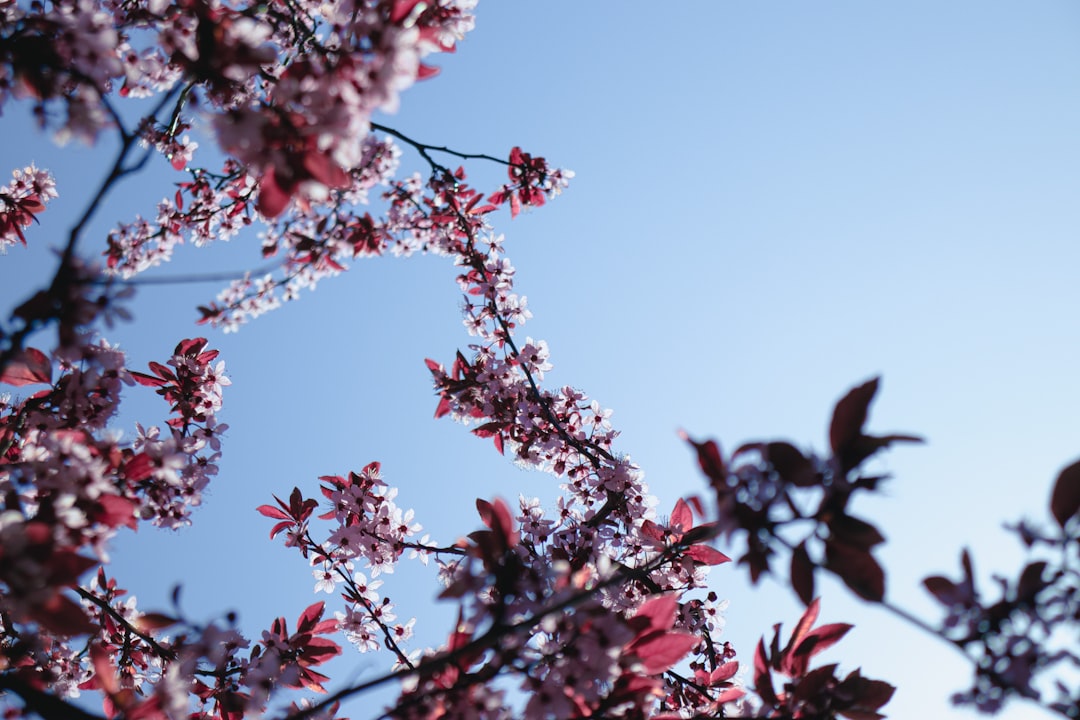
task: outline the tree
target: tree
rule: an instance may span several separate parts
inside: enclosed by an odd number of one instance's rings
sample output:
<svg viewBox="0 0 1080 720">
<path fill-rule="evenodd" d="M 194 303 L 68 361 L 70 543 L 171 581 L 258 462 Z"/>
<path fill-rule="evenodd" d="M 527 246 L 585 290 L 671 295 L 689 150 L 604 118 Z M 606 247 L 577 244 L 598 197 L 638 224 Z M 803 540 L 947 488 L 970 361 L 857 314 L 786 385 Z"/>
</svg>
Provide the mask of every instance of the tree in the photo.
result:
<svg viewBox="0 0 1080 720">
<path fill-rule="evenodd" d="M 729 560 L 709 543 L 720 533 L 752 541 L 742 556 L 756 582 L 780 545 L 792 550 L 792 584 L 808 608 L 787 643 L 759 644 L 751 684 L 761 699 L 759 715 L 875 717 L 892 687 L 835 666 L 811 667 L 809 659 L 844 636 L 849 625 L 816 623 L 813 577 L 819 568 L 834 573 L 867 601 L 881 602 L 883 574 L 871 553 L 881 534 L 847 510 L 851 495 L 878 487 L 860 468 L 877 451 L 911 436 L 869 437 L 864 422 L 877 382 L 863 383 L 839 402 L 832 418 L 830 456 L 818 458 L 784 442 L 750 443 L 726 458 L 714 443 L 691 440 L 711 489 L 705 497 L 678 499 L 667 517 L 655 513 L 637 467 L 614 451 L 610 412 L 571 387 L 546 390 L 547 346 L 513 332 L 529 316 L 498 237 L 489 228 L 501 206 L 513 216 L 558 194 L 571 175 L 516 147 L 503 159 L 434 147 L 371 119 L 374 111 L 395 106 L 400 90 L 433 72 L 423 59 L 452 47 L 471 25 L 470 3 L 362 3 L 354 13 L 302 4 L 244 8 L 212 4 L 16 7 L 5 10 L 3 54 L 7 93 L 27 98 L 44 121 L 61 112 L 60 135 L 118 140 L 113 166 L 72 228 L 52 280 L 13 309 L 0 358 L 4 382 L 27 390 L 4 406 L 6 510 L 2 529 L 6 667 L 0 684 L 28 710 L 48 718 L 75 715 L 65 696 L 76 684 L 105 695 L 104 713 L 136 717 L 185 715 L 192 706 L 212 716 L 238 717 L 290 699 L 288 689 L 326 690 L 330 681 L 316 669 L 342 651 L 339 633 L 362 652 L 384 647 L 396 659 L 394 672 L 279 713 L 297 718 L 336 713 L 335 702 L 386 682 L 403 682 L 393 715 L 501 715 L 507 706 L 541 717 L 733 713 L 743 691 L 735 685 L 734 649 L 715 637 L 716 596 L 702 593 L 707 568 Z M 521 464 L 547 470 L 566 486 L 557 518 L 536 501 L 477 500 L 479 528 L 457 543 L 437 545 L 424 538 L 381 476 L 379 463 L 321 478 L 318 490 L 298 487 L 259 508 L 276 536 L 313 563 L 319 585 L 341 594 L 333 620 L 322 603 L 312 604 L 295 621 L 275 620 L 259 640 L 244 637 L 227 622 L 197 623 L 174 610 L 148 614 L 128 601 L 102 561 L 104 544 L 121 526 L 184 524 L 216 469 L 222 429 L 216 418 L 228 381 L 217 352 L 204 337 L 181 340 L 169 360 L 137 371 L 94 332 L 123 313 L 141 272 L 169 258 L 176 243 L 218 240 L 255 223 L 267 223 L 262 251 L 276 271 L 259 279 L 245 276 L 200 309 L 201 324 L 234 329 L 359 258 L 391 252 L 445 254 L 455 263 L 474 346 L 428 365 L 437 391 L 436 416 L 452 416 Z M 1032 562 L 993 607 L 977 605 L 967 554 L 964 580 L 929 579 L 930 590 L 952 608 L 951 625 L 970 631 L 957 643 L 991 646 L 979 625 L 984 609 L 1002 627 L 1018 613 L 1068 621 L 1075 571 Z M 445 596 L 460 612 L 441 650 L 423 657 L 404 649 L 413 625 L 398 621 L 375 576 L 392 568 L 406 552 L 439 563 Z M 77 257 L 90 242 L 86 224 L 119 182 L 156 161 L 160 153 L 181 176 L 175 195 L 158 206 L 156 219 L 121 224 L 106 238 L 104 275 Z M 8 245 L 22 244 L 55 192 L 50 175 L 31 167 L 18 171 L 5 194 L 1 227 Z M 109 433 L 124 382 L 155 390 L 169 405 L 170 418 L 126 444 Z M 1057 482 L 1052 507 L 1061 535 L 1020 529 L 1023 538 L 1075 552 L 1076 474 L 1070 467 Z M 195 116 L 208 118 L 226 158 L 211 170 L 186 135 Z M 495 162 L 507 177 L 491 190 L 476 191 L 451 160 Z M 992 666 L 984 691 L 1031 695 L 1028 680 Z M 402 149 L 428 163 L 429 178 L 395 176 Z M 151 112 L 127 108 L 125 97 L 151 95 Z M 799 543 L 783 528 L 789 521 L 813 526 Z M 50 327 L 58 329 L 54 347 L 41 343 Z M 773 672 L 789 677 L 785 688 L 774 685 Z M 379 210 L 362 207 L 381 192 Z M 802 498 L 818 492 L 816 510 Z"/>
</svg>

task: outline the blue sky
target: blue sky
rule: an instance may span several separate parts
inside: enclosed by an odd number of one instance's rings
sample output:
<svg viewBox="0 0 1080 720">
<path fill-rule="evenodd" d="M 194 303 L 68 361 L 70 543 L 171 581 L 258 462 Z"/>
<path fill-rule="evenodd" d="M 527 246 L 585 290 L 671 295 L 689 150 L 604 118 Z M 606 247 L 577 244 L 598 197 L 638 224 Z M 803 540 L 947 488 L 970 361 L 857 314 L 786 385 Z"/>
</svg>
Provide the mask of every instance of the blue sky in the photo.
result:
<svg viewBox="0 0 1080 720">
<path fill-rule="evenodd" d="M 822 450 L 831 404 L 851 386 L 880 373 L 884 378 L 870 428 L 921 434 L 928 445 L 900 447 L 879 464 L 895 476 L 884 498 L 860 503 L 855 510 L 884 530 L 890 598 L 932 619 L 937 611 L 918 584 L 925 574 L 956 574 L 960 548 L 970 546 L 987 591 L 993 571 L 1016 576 L 1022 557 L 1000 524 L 1025 516 L 1042 521 L 1055 472 L 1080 454 L 1077 380 L 1080 228 L 1080 7 L 1071 2 L 689 2 L 667 7 L 655 3 L 487 2 L 478 7 L 478 26 L 456 55 L 439 59 L 442 75 L 408 90 L 391 125 L 421 140 L 499 156 L 516 144 L 578 173 L 568 192 L 547 207 L 498 223 L 534 317 L 521 331 L 552 346 L 551 384 L 574 384 L 609 408 L 622 435 L 617 446 L 641 464 L 662 511 L 705 486 L 676 430 L 718 438 L 728 449 L 745 440 L 781 438 Z M 234 607 L 251 632 L 283 613 L 291 620 L 316 597 L 305 561 L 265 538 L 271 524 L 253 509 L 297 485 L 314 494 L 318 475 L 349 472 L 375 459 L 433 537 L 449 542 L 476 526 L 475 497 L 534 495 L 553 507 L 558 488 L 551 477 L 520 471 L 460 426 L 432 419 L 435 403 L 423 358 L 447 361 L 470 341 L 461 326 L 453 267 L 439 258 L 371 260 L 233 335 L 210 334 L 231 371 L 222 419 L 231 426 L 217 483 L 192 528 L 177 533 L 145 531 L 117 539 L 114 569 L 147 607 L 163 606 L 173 583 L 183 583 L 185 609 L 202 619 Z M 948 694 L 966 688 L 967 670 L 949 648 L 856 601 L 836 584 L 823 586 L 823 619 L 857 626 L 828 658 L 899 685 L 890 717 L 971 717 L 948 709 Z M 4 168 L 35 161 L 54 170 L 61 195 L 29 236 L 34 247 L 0 258 L 0 298 L 12 303 L 46 280 L 55 248 L 97 181 L 102 148 L 54 147 L 30 130 L 25 108 L 10 105 L 2 119 L 11 141 L 0 147 Z M 217 294 L 212 285 L 140 289 L 133 322 L 111 334 L 140 363 L 166 355 L 179 338 L 198 334 L 193 307 Z M 727 635 L 749 662 L 753 644 L 775 621 L 791 628 L 800 611 L 790 590 L 767 581 L 753 591 L 742 572 L 727 565 L 713 572 L 713 587 L 730 601 Z M 402 569 L 383 585 L 406 618 L 417 614 L 420 640 L 438 643 L 447 628 L 452 609 L 434 606 L 430 573 Z M 174 176 L 156 167 L 160 182 L 129 182 L 108 200 L 83 248 L 96 253 L 111 222 L 152 211 Z M 258 240 L 249 235 L 208 250 L 184 249 L 169 273 L 258 266 Z M 163 416 L 154 398 L 129 393 L 128 427 Z M 382 671 L 384 660 L 353 656 L 339 666 L 346 675 Z M 500 182 L 500 170 L 475 165 L 477 184 Z M 1032 717 L 1031 708 L 1011 706 L 1000 718 Z"/>
</svg>

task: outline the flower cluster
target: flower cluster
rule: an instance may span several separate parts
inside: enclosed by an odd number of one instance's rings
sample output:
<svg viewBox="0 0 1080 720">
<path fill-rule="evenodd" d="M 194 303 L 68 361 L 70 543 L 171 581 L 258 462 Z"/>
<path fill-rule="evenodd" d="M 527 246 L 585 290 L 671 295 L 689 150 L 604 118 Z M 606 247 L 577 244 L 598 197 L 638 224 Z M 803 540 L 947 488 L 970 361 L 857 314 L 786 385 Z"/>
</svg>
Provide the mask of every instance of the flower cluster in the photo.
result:
<svg viewBox="0 0 1080 720">
<path fill-rule="evenodd" d="M 458 268 L 467 329 L 477 338 L 469 357 L 459 351 L 450 370 L 429 359 L 439 398 L 436 416 L 454 416 L 522 465 L 554 474 L 565 492 L 550 518 L 539 500 L 522 498 L 516 518 L 502 501 L 477 503 L 487 529 L 470 534 L 470 542 L 443 547 L 411 539 L 420 529 L 392 503 L 374 464 L 348 477 L 323 477 L 323 493 L 331 507 L 321 518 L 332 523 L 325 540 L 317 540 L 310 525 L 317 503 L 295 488 L 289 501 L 261 507 L 262 513 L 279 521 L 273 530 L 312 561 L 318 592 L 344 587 L 345 610 L 338 615 L 344 634 L 363 652 L 386 647 L 403 670 L 438 665 L 446 653 L 460 659 L 406 687 L 396 711 L 403 717 L 424 717 L 445 707 L 472 708 L 483 717 L 507 717 L 517 712 L 500 684 L 465 678 L 504 678 L 529 694 L 523 710 L 528 717 L 598 713 L 614 717 L 659 708 L 692 712 L 716 709 L 742 695 L 731 686 L 736 667 L 730 646 L 714 640 L 721 627 L 714 595 L 706 601 L 686 594 L 704 585 L 707 568 L 729 560 L 706 544 L 715 533 L 709 524 L 694 526 L 692 505 L 679 500 L 669 520 L 660 521 L 641 472 L 628 458 L 614 454 L 611 413 L 570 386 L 551 392 L 542 389 L 543 374 L 551 368 L 547 343 L 529 338 L 519 346 L 513 332 L 529 318 L 525 300 L 514 291 L 514 269 L 503 253 L 503 238 L 492 234 L 485 218 L 512 196 L 496 193 L 487 199 L 467 185 L 462 170 L 449 174 L 437 169 L 426 186 L 411 179 L 391 185 L 387 221 L 371 225 L 398 253 L 430 252 L 450 257 Z M 406 548 L 421 558 L 436 555 L 447 598 L 458 598 L 461 618 L 443 651 L 418 657 L 401 646 L 413 626 L 396 623 L 392 605 L 374 578 L 398 560 Z M 693 671 L 708 676 L 705 684 L 668 672 L 689 653 Z M 640 620 L 662 598 L 664 610 L 655 627 Z M 541 175 L 525 173 L 523 183 L 542 183 Z M 522 202 L 540 204 L 528 192 Z"/>
<path fill-rule="evenodd" d="M 0 577 L 6 589 L 0 601 L 13 618 L 32 620 L 61 632 L 80 622 L 80 616 L 60 590 L 71 586 L 81 573 L 107 557 L 105 542 L 122 526 L 135 527 L 139 519 L 171 527 L 189 522 L 191 508 L 199 504 L 202 490 L 216 470 L 221 426 L 215 423 L 213 412 L 220 407 L 220 387 L 227 382 L 221 365 L 208 365 L 216 352 L 199 353 L 206 340 L 183 341 L 170 361 L 176 368 L 177 385 L 167 386 L 176 417 L 170 419 L 164 439 L 157 427 L 142 429 L 131 445 L 121 443 L 106 427 L 117 412 L 121 386 L 142 375 L 127 370 L 122 353 L 103 342 L 85 345 L 76 359 L 69 354 L 60 360 L 60 374 L 50 387 L 18 401 L 7 398 L 0 402 L 0 436 L 4 450 L 0 467 L 0 487 L 6 499 L 0 529 L 4 538 Z M 48 383 L 52 364 L 37 350 L 24 355 L 44 361 L 38 377 L 4 375 L 6 382 L 21 385 Z M 152 370 L 168 376 L 164 366 L 152 363 Z"/>
<path fill-rule="evenodd" d="M 28 227 L 45 208 L 50 199 L 57 197 L 54 180 L 49 172 L 31 165 L 19 170 L 13 170 L 13 178 L 6 187 L 0 190 L 0 251 L 7 247 L 16 243 L 26 244 L 23 228 Z"/>
<path fill-rule="evenodd" d="M 543 386 L 552 365 L 547 342 L 517 334 L 531 314 L 491 219 L 503 207 L 512 217 L 561 193 L 573 174 L 515 146 L 505 160 L 432 146 L 372 122 L 375 111 L 393 112 L 405 88 L 437 71 L 425 59 L 453 48 L 472 27 L 474 0 L 283 0 L 279 2 L 55 0 L 0 5 L 0 109 L 13 98 L 28 98 L 41 119 L 60 117 L 58 137 L 93 140 L 107 128 L 117 133 L 119 154 L 97 197 L 158 154 L 183 178 L 153 212 L 114 227 L 103 243 L 107 280 L 76 257 L 84 222 L 75 225 L 52 283 L 14 310 L 11 329 L 0 331 L 0 381 L 15 386 L 43 385 L 38 393 L 0 405 L 0 689 L 18 695 L 29 713 L 81 689 L 100 692 L 108 716 L 236 719 L 264 714 L 284 689 L 324 692 L 327 678 L 314 669 L 342 651 L 327 635 L 338 633 L 362 653 L 385 649 L 403 685 L 390 717 L 698 717 L 728 713 L 743 696 L 734 649 L 720 640 L 723 604 L 704 585 L 710 568 L 730 561 L 709 543 L 730 525 L 726 472 L 713 477 L 723 523 L 710 523 L 700 498 L 680 499 L 663 518 L 638 466 L 616 450 L 612 411 L 575 388 Z M 432 252 L 453 263 L 471 343 L 446 364 L 427 360 L 438 398 L 434 415 L 453 417 L 521 466 L 551 474 L 556 496 L 548 507 L 538 499 L 476 501 L 483 528 L 448 546 L 431 542 L 372 462 L 359 472 L 321 477 L 322 504 L 299 489 L 258 511 L 277 522 L 271 531 L 310 562 L 316 590 L 343 601 L 330 620 L 321 601 L 304 610 L 293 629 L 280 617 L 256 640 L 242 637 L 230 623 L 198 625 L 170 615 L 143 612 L 103 569 L 108 539 L 122 526 L 186 524 L 218 466 L 224 367 L 204 337 L 181 340 L 168 360 L 137 373 L 93 331 L 123 314 L 124 281 L 169 260 L 180 244 L 206 246 L 255 224 L 262 225 L 261 256 L 277 266 L 239 278 L 200 311 L 200 323 L 231 330 L 345 270 L 357 258 Z M 436 564 L 444 598 L 457 604 L 458 620 L 442 648 L 410 649 L 415 620 L 400 622 L 383 580 L 405 556 Z M 0 245 L 26 241 L 22 232 L 55 194 L 50 176 L 30 167 L 0 194 Z M 164 424 L 139 427 L 130 444 L 111 431 L 123 384 L 151 387 L 170 405 Z M 774 710 L 835 706 L 850 694 L 849 679 L 819 683 L 822 692 L 766 692 L 758 669 L 759 692 Z M 778 496 L 776 477 L 749 468 L 736 471 L 736 500 L 767 514 Z M 485 193 L 469 186 L 464 168 L 448 169 L 435 157 L 483 158 L 505 165 L 508 181 Z M 845 474 L 861 461 L 862 424 L 844 420 L 837 453 Z M 212 167 L 189 133 L 202 125 L 227 157 Z M 397 176 L 403 147 L 429 163 L 431 176 Z M 55 324 L 59 341 L 50 355 L 26 344 L 35 332 Z M 286 711 L 289 718 L 333 716 L 336 698 Z M 123 98 L 149 98 L 136 125 L 126 126 Z M 805 617 L 794 653 L 806 661 L 813 634 Z M 881 693 L 847 709 L 871 712 Z"/>
</svg>

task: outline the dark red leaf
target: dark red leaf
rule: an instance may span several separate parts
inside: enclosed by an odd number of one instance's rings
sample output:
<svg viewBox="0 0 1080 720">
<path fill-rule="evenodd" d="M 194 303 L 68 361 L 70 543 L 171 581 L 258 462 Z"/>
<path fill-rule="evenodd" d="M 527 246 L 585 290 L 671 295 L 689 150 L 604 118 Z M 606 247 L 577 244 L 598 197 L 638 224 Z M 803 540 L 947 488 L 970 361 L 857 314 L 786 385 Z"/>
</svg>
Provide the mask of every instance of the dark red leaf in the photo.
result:
<svg viewBox="0 0 1080 720">
<path fill-rule="evenodd" d="M 815 568 L 809 557 L 804 540 L 792 552 L 790 577 L 792 587 L 804 605 L 810 605 L 814 597 L 815 581 L 814 574 Z"/>
<path fill-rule="evenodd" d="M 932 594 L 943 604 L 950 607 L 958 602 L 958 589 L 956 584 L 952 581 L 942 576 L 932 576 L 924 579 L 923 584 L 930 593 Z"/>
<path fill-rule="evenodd" d="M 804 701 L 814 701 L 818 695 L 830 687 L 836 681 L 835 672 L 838 664 L 832 664 L 817 668 L 807 673 L 801 675 L 795 688 L 794 695 Z M 827 703 L 813 703 L 824 705 Z"/>
<path fill-rule="evenodd" d="M 878 720 L 885 715 L 875 712 L 890 700 L 895 691 L 893 686 L 885 682 L 862 677 L 859 670 L 855 670 L 844 679 L 836 688 L 836 696 L 848 698 L 846 705 L 836 708 L 840 715 L 851 720 Z"/>
<path fill-rule="evenodd" d="M 1026 605 L 1034 604 L 1036 596 L 1049 584 L 1043 580 L 1043 575 L 1048 563 L 1044 561 L 1029 563 L 1022 572 L 1017 585 L 1017 602 Z"/>
<path fill-rule="evenodd" d="M 831 623 L 815 628 L 805 636 L 794 650 L 794 654 L 808 659 L 834 645 L 853 628 L 853 625 L 845 623 Z"/>
<path fill-rule="evenodd" d="M 714 523 L 708 523 L 690 529 L 682 535 L 681 542 L 687 545 L 694 545 L 711 540 L 719 534 L 719 527 Z"/>
<path fill-rule="evenodd" d="M 856 548 L 868 549 L 885 541 L 885 539 L 877 529 L 869 523 L 845 514 L 839 514 L 830 518 L 827 525 L 832 535 L 836 540 Z"/>
<path fill-rule="evenodd" d="M 755 650 L 754 659 L 754 689 L 764 702 L 768 704 L 776 704 L 778 699 L 773 686 L 769 664 L 769 659 L 763 638 L 761 638 Z"/>
<path fill-rule="evenodd" d="M 847 451 L 848 447 L 860 437 L 867 418 L 868 409 L 878 389 L 880 378 L 876 377 L 852 389 L 836 404 L 830 425 L 829 433 L 830 445 L 834 454 L 841 458 Z"/>
<path fill-rule="evenodd" d="M 861 435 L 845 447 L 845 452 L 837 456 L 840 460 L 845 472 L 857 466 L 880 450 L 886 449 L 894 442 L 905 442 L 922 443 L 923 439 L 915 436 L 894 434 L 885 436 L 877 436 Z"/>
<path fill-rule="evenodd" d="M 696 450 L 699 464 L 702 470 L 710 480 L 713 486 L 726 484 L 726 468 L 719 447 L 716 442 L 711 440 L 701 443 L 692 440 L 685 431 L 680 431 L 680 437 L 690 443 Z"/>
<path fill-rule="evenodd" d="M 765 447 L 765 453 L 767 460 L 773 467 L 782 480 L 798 487 L 809 487 L 818 483 L 819 479 L 818 475 L 814 470 L 812 463 L 795 446 L 786 442 L 778 441 L 768 443 Z"/>
<path fill-rule="evenodd" d="M 1051 512 L 1060 527 L 1064 528 L 1069 519 L 1080 513 L 1080 460 L 1063 469 L 1058 476 L 1051 494 L 1050 507 Z"/>
<path fill-rule="evenodd" d="M 885 579 L 883 570 L 868 550 L 857 548 L 829 538 L 825 543 L 826 557 L 826 568 L 840 577 L 848 587 L 863 599 L 873 602 L 880 602 L 885 596 Z"/>
</svg>

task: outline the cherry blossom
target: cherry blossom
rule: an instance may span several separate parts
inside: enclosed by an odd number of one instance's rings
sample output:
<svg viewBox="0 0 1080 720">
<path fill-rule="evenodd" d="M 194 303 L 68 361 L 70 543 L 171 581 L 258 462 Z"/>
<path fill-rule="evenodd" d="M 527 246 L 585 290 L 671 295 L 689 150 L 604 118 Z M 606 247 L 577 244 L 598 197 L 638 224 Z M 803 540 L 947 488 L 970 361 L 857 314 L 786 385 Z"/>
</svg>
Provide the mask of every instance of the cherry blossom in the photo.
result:
<svg viewBox="0 0 1080 720">
<path fill-rule="evenodd" d="M 60 252 L 56 275 L 16 308 L 0 331 L 0 380 L 21 394 L 0 399 L 0 691 L 17 697 L 17 713 L 56 717 L 78 693 L 96 694 L 103 718 L 334 718 L 342 701 L 378 685 L 395 683 L 398 694 L 384 715 L 403 718 L 682 718 L 754 713 L 760 717 L 875 717 L 893 691 L 887 683 L 809 661 L 851 629 L 845 622 L 818 626 L 817 572 L 835 573 L 858 597 L 884 605 L 886 576 L 872 553 L 885 540 L 868 521 L 850 514 L 850 498 L 878 486 L 860 467 L 875 453 L 912 436 L 867 434 L 864 428 L 877 380 L 855 387 L 837 404 L 830 427 L 830 453 L 823 457 L 783 441 L 747 443 L 726 456 L 716 442 L 691 440 L 711 496 L 659 501 L 636 461 L 621 448 L 614 410 L 576 387 L 544 384 L 555 363 L 546 340 L 520 335 L 532 316 L 497 221 L 546 204 L 567 189 L 573 173 L 517 146 L 498 157 L 432 145 L 372 119 L 398 109 L 411 85 L 437 75 L 437 54 L 452 51 L 474 27 L 475 0 L 287 0 L 279 3 L 58 0 L 0 5 L 0 107 L 8 112 L 24 101 L 57 138 L 93 143 L 107 133 L 118 145 L 111 170 Z M 271 521 L 267 535 L 299 553 L 319 597 L 293 621 L 271 617 L 256 636 L 244 637 L 231 616 L 195 623 L 180 610 L 148 611 L 107 571 L 109 542 L 123 527 L 188 525 L 215 477 L 230 427 L 219 420 L 231 380 L 207 337 L 184 338 L 162 360 L 137 371 L 102 335 L 124 310 L 142 276 L 182 253 L 242 235 L 256 236 L 257 258 L 198 310 L 200 324 L 230 332 L 380 255 L 438 255 L 462 296 L 463 346 L 429 360 L 435 417 L 451 418 L 509 460 L 549 481 L 538 497 L 481 498 L 457 538 L 433 540 L 379 462 L 290 482 L 257 511 Z M 1026 527 L 1020 537 L 1061 551 L 1063 559 L 1030 561 L 989 608 L 975 589 L 969 554 L 962 555 L 963 579 L 932 576 L 925 584 L 947 610 L 941 633 L 976 658 L 977 682 L 959 700 L 993 711 L 1007 695 L 1039 700 L 1036 673 L 1074 655 L 1043 653 L 1056 627 L 1049 618 L 1075 617 L 1072 553 L 1080 472 L 1064 470 L 1050 505 L 1060 533 L 1051 537 Z M 738 651 L 723 639 L 725 602 L 709 587 L 711 570 L 731 560 L 711 544 L 718 536 L 746 545 L 738 559 L 754 580 L 776 571 L 776 555 L 791 554 L 791 586 L 808 607 L 783 649 L 778 628 L 742 671 Z M 28 165 L 0 193 L 0 248 L 23 243 L 57 190 L 49 172 Z M 87 227 L 102 198 L 154 161 L 177 180 L 154 206 L 93 238 Z M 457 619 L 449 628 L 424 627 L 425 618 L 400 618 L 395 568 L 414 558 L 428 566 Z M 323 664 L 351 649 L 378 658 L 387 674 L 331 692 Z M 130 442 L 115 431 L 119 403 L 126 388 L 162 397 L 162 419 L 138 424 Z M 496 163 L 506 175 L 486 190 L 469 185 L 472 162 Z M 436 647 L 414 646 L 420 636 L 446 638 Z M 1067 716 L 1074 699 L 1065 692 L 1056 707 Z M 85 252 L 103 257 L 104 271 L 82 258 Z"/>
</svg>

